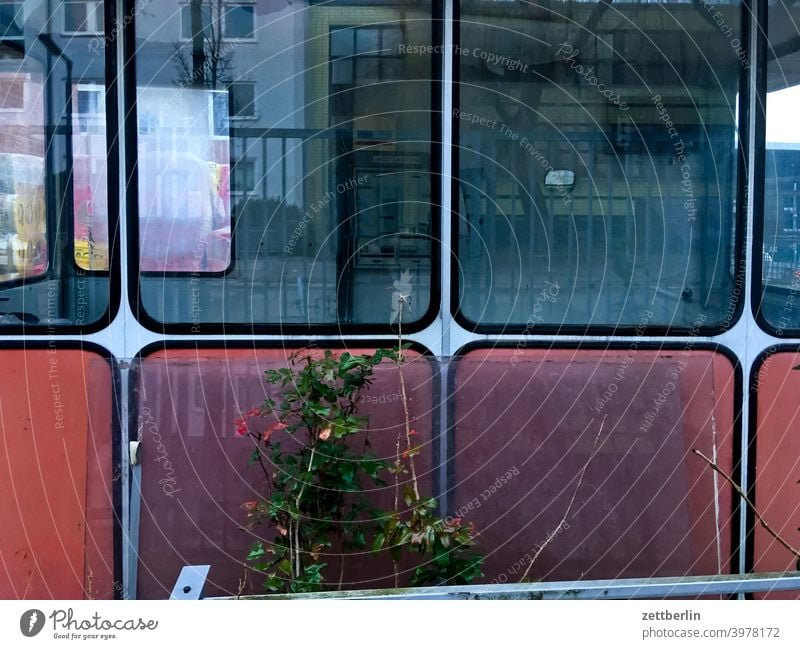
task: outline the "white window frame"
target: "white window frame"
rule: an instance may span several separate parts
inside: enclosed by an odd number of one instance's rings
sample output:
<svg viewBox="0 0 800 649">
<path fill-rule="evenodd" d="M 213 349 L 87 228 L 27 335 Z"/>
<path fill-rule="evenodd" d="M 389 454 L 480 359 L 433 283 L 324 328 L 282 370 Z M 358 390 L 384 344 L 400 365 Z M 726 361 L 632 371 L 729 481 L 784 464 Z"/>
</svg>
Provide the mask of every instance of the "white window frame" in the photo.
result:
<svg viewBox="0 0 800 649">
<path fill-rule="evenodd" d="M 25 11 L 24 4 L 24 0 L 0 0 L 0 5 L 19 5 L 24 21 Z M 4 35 L 2 38 L 3 41 L 14 41 L 22 43 L 24 52 L 25 48 L 25 40 L 24 36 L 10 36 Z M 17 15 L 17 12 L 14 13 Z"/>
<path fill-rule="evenodd" d="M 18 108 L 10 106 L 0 103 L 0 113 L 11 113 L 18 114 L 25 113 L 27 109 L 28 89 L 28 84 L 31 79 L 31 75 L 27 73 L 22 72 L 20 73 L 7 73 L 3 74 L 8 78 L 13 77 L 15 81 L 21 79 L 23 86 L 23 96 L 22 107 Z"/>
<path fill-rule="evenodd" d="M 104 7 L 103 0 L 64 0 L 62 8 L 62 34 L 70 36 L 96 36 L 104 33 Z M 94 9 L 90 9 L 87 5 L 87 29 L 83 31 L 72 31 L 67 28 L 66 19 L 67 4 L 75 4 L 92 5 Z"/>
<path fill-rule="evenodd" d="M 87 129 L 77 131 L 81 133 L 88 133 L 97 134 L 105 132 L 106 122 L 105 87 L 101 82 L 93 83 L 89 82 L 75 84 L 75 104 L 73 108 L 73 117 L 78 120 L 84 117 L 87 121 Z M 88 92 L 98 96 L 98 111 L 90 113 L 83 113 L 79 111 L 78 94 L 82 92 Z"/>
<path fill-rule="evenodd" d="M 234 2 L 224 2 L 222 14 L 222 40 L 229 42 L 253 43 L 257 41 L 256 34 L 257 30 L 256 19 L 255 2 L 251 0 L 240 1 Z M 229 37 L 227 34 L 227 9 L 240 6 L 248 6 L 252 8 L 253 25 L 252 26 L 252 36 L 248 37 Z"/>
</svg>

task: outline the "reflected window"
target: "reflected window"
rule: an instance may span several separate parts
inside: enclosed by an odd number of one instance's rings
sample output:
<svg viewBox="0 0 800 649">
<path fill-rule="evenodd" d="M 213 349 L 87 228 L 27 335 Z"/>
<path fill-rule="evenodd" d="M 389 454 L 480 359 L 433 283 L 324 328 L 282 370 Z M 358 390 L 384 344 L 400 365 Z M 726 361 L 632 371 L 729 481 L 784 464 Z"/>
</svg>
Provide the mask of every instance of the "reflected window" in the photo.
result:
<svg viewBox="0 0 800 649">
<path fill-rule="evenodd" d="M 224 36 L 229 39 L 253 39 L 255 34 L 254 7 L 252 4 L 231 4 L 225 7 Z"/>
<path fill-rule="evenodd" d="M 460 104 L 453 113 L 458 131 L 458 205 L 459 313 L 468 326 L 521 329 L 602 327 L 613 330 L 651 326 L 682 329 L 730 327 L 736 312 L 733 278 L 737 139 L 735 114 L 739 81 L 745 67 L 740 40 L 739 3 L 715 3 L 718 20 L 710 20 L 703 4 L 686 2 L 550 2 L 502 3 L 474 0 L 461 2 L 460 42 L 455 54 L 460 76 Z"/>
<path fill-rule="evenodd" d="M 228 88 L 230 103 L 230 116 L 233 118 L 251 118 L 256 117 L 256 95 L 255 97 L 256 84 L 252 82 L 240 82 L 231 83 Z"/>
<path fill-rule="evenodd" d="M 762 263 L 762 292 L 761 315 L 778 334 L 800 329 L 800 303 L 794 298 L 800 287 L 800 154 L 800 128 L 797 122 L 797 107 L 800 103 L 800 47 L 794 26 L 800 15 L 796 7 L 769 3 L 768 40 L 765 178 Z"/>
<path fill-rule="evenodd" d="M 63 30 L 65 34 L 94 34 L 102 32 L 104 22 L 103 1 L 69 0 L 63 1 L 64 21 L 64 28 Z"/>
<path fill-rule="evenodd" d="M 219 23 L 219 14 L 222 5 L 220 0 L 215 3 L 208 0 L 193 0 L 193 1 L 180 7 L 180 18 L 181 38 L 184 40 L 192 40 L 194 33 L 201 33 L 205 34 L 212 24 L 212 19 Z"/>
<path fill-rule="evenodd" d="M 25 42 L 22 30 L 22 26 L 24 22 L 23 2 L 14 2 L 4 1 L 0 3 L 0 59 L 20 59 L 24 57 L 24 52 Z"/>
<path fill-rule="evenodd" d="M 396 286 L 412 295 L 402 317 L 409 325 L 429 312 L 433 221 L 431 188 L 441 181 L 432 171 L 432 39 L 431 2 L 416 0 L 358 1 L 311 3 L 176 1 L 153 3 L 137 19 L 138 149 L 141 311 L 159 326 L 165 323 L 200 334 L 235 325 L 252 326 L 372 325 L 388 329 L 397 318 Z M 197 177 L 179 165 L 176 174 L 164 169 L 165 162 L 188 154 L 219 170 L 201 193 Z M 203 107 L 202 94 L 211 98 L 211 113 Z M 256 25 L 256 15 L 270 18 Z"/>
</svg>

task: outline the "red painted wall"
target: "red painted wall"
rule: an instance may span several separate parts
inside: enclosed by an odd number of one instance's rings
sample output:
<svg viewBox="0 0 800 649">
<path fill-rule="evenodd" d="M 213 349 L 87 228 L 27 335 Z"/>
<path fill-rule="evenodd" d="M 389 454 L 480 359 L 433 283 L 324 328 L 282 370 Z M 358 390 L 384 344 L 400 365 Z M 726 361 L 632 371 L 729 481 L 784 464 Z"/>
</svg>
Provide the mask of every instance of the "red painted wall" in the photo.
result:
<svg viewBox="0 0 800 649">
<path fill-rule="evenodd" d="M 212 564 L 205 595 L 235 594 L 243 574 L 242 562 L 250 545 L 257 537 L 270 541 L 275 533 L 263 527 L 252 532 L 240 529 L 247 520 L 240 504 L 256 499 L 262 475 L 246 463 L 252 449 L 249 441 L 235 436 L 233 422 L 242 412 L 261 404 L 272 388 L 261 380 L 266 369 L 285 366 L 291 350 L 167 350 L 143 358 L 138 385 L 139 435 L 143 442 L 143 492 L 138 581 L 138 595 L 142 598 L 167 598 L 183 565 Z M 377 380 L 364 395 L 377 403 L 364 403 L 360 413 L 371 415 L 370 438 L 379 457 L 394 457 L 396 438 L 403 420 L 396 367 L 389 363 L 376 372 Z M 414 425 L 424 436 L 425 450 L 417 459 L 421 488 L 431 491 L 431 365 L 425 358 L 409 353 L 410 363 L 404 368 Z M 346 560 L 343 588 L 385 587 L 392 585 L 391 562 L 387 555 L 375 558 L 369 554 Z M 250 585 L 245 592 L 260 591 L 261 576 L 249 575 Z M 325 559 L 332 566 L 331 574 L 338 574 L 339 557 L 334 552 Z M 387 508 L 392 499 L 393 486 L 379 490 Z"/>
<path fill-rule="evenodd" d="M 795 548 L 800 547 L 800 397 L 800 372 L 791 369 L 800 363 L 800 353 L 778 353 L 767 359 L 758 371 L 755 381 L 757 387 L 756 470 L 755 504 L 770 525 Z M 754 571 L 794 570 L 796 562 L 792 555 L 761 527 L 757 525 L 754 534 Z M 781 598 L 792 597 L 800 599 L 800 592 L 788 593 L 777 593 L 768 597 Z"/>
<path fill-rule="evenodd" d="M 454 404 L 456 418 L 453 509 L 476 521 L 487 558 L 486 578 L 496 583 L 518 582 L 540 547 L 545 546 L 528 574 L 532 580 L 565 580 L 726 573 L 730 570 L 732 493 L 690 450 L 697 447 L 710 457 L 715 450 L 720 464 L 730 472 L 733 454 L 733 369 L 727 358 L 710 352 L 532 350 L 473 351 L 457 363 Z M 602 424 L 606 417 L 599 449 L 586 471 L 584 481 L 576 494 L 578 481 Z M 548 540 L 566 513 L 574 493 L 575 502 L 564 528 Z"/>
<path fill-rule="evenodd" d="M 96 354 L 77 350 L 0 350 L 0 486 L 0 597 L 11 599 L 50 599 L 111 598 L 114 593 L 113 556 L 113 522 L 111 490 L 112 455 L 111 418 L 111 372 L 108 363 Z"/>
</svg>

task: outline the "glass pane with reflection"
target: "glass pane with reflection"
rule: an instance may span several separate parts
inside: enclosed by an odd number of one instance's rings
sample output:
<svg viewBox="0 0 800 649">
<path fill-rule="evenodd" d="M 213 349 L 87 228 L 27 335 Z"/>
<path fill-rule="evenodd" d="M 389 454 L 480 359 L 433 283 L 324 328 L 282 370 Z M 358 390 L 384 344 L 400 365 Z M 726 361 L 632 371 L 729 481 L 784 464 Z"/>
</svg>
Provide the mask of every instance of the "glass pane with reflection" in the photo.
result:
<svg viewBox="0 0 800 649">
<path fill-rule="evenodd" d="M 740 41 L 740 3 L 726 0 L 709 5 L 685 1 L 624 3 L 548 0 L 520 3 L 466 0 L 461 3 L 460 43 L 455 55 L 460 75 L 460 104 L 454 113 L 458 129 L 459 184 L 454 203 L 458 206 L 459 306 L 464 321 L 497 328 L 512 325 L 530 332 L 542 327 L 576 326 L 693 328 L 730 326 L 736 311 L 733 274 L 737 144 L 736 109 L 739 78 L 748 63 Z"/>
<path fill-rule="evenodd" d="M 397 318 L 396 285 L 413 295 L 403 321 L 418 320 L 428 311 L 431 269 L 432 185 L 440 181 L 431 174 L 432 54 L 406 55 L 404 45 L 431 50 L 431 2 L 415 0 L 367 1 L 230 3 L 217 0 L 170 1 L 150 4 L 136 19 L 137 42 L 140 301 L 149 319 L 204 333 L 210 325 L 388 325 Z"/>
<path fill-rule="evenodd" d="M 105 41 L 103 37 L 103 2 L 82 2 L 82 17 L 77 16 L 74 2 L 53 3 L 40 0 L 0 3 L 0 326 L 42 326 L 53 332 L 60 326 L 87 326 L 99 320 L 109 305 L 109 242 L 105 99 Z"/>
<path fill-rule="evenodd" d="M 767 323 L 779 333 L 800 329 L 800 300 L 795 300 L 800 287 L 800 191 L 800 126 L 797 119 L 797 110 L 800 105 L 800 37 L 797 26 L 800 15 L 800 8 L 780 3 L 770 3 L 768 27 L 765 180 L 765 197 L 763 221 L 762 278 L 762 296 L 761 313 Z"/>
</svg>

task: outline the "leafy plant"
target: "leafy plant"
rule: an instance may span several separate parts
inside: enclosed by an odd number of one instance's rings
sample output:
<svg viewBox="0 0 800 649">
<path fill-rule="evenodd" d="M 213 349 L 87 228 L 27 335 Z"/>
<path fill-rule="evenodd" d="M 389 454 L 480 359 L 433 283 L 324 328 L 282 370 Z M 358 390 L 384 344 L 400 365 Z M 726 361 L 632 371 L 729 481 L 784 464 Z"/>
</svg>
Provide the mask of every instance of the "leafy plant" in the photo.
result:
<svg viewBox="0 0 800 649">
<path fill-rule="evenodd" d="M 395 585 L 399 585 L 399 563 L 406 553 L 419 561 L 411 580 L 412 585 L 468 583 L 481 573 L 482 556 L 469 552 L 474 544 L 475 529 L 459 520 L 439 518 L 436 499 L 421 495 L 413 462 L 421 447 L 412 444 L 417 432 L 411 429 L 402 368 L 404 346 L 392 350 L 381 349 L 372 354 L 359 355 L 305 350 L 291 355 L 289 367 L 267 371 L 265 380 L 278 388 L 277 400 L 268 399 L 235 422 L 237 435 L 248 437 L 254 446 L 249 462 L 263 471 L 265 492 L 259 500 L 244 503 L 249 525 L 269 524 L 277 531 L 272 543 L 255 542 L 247 556 L 245 563 L 265 575 L 264 589 L 274 592 L 315 592 L 332 584 L 325 556 L 342 553 L 338 584 L 341 588 L 346 553 L 352 552 L 388 550 L 393 563 Z M 375 368 L 386 360 L 398 364 L 405 417 L 404 430 L 397 440 L 394 462 L 378 458 L 372 450 L 367 430 L 368 418 L 357 413 L 361 392 L 375 380 Z M 394 484 L 394 509 L 382 510 L 368 497 L 393 480 Z M 409 474 L 411 479 L 402 487 L 402 509 L 400 477 Z"/>
</svg>

